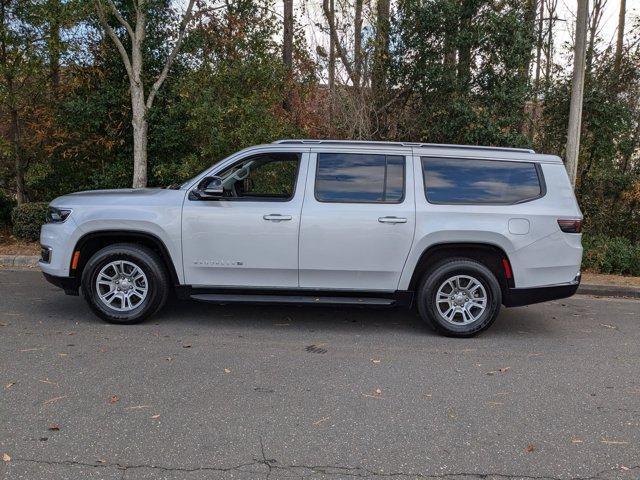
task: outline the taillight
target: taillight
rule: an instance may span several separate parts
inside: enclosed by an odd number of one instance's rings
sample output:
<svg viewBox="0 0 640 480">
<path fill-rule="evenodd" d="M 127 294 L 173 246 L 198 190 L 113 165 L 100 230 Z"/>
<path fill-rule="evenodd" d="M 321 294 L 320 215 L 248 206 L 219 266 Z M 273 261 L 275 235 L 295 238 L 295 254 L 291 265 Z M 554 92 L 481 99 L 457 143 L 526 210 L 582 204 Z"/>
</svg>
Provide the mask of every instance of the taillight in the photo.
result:
<svg viewBox="0 0 640 480">
<path fill-rule="evenodd" d="M 561 230 L 566 233 L 581 233 L 583 221 L 582 219 L 558 219 L 558 224 Z"/>
</svg>

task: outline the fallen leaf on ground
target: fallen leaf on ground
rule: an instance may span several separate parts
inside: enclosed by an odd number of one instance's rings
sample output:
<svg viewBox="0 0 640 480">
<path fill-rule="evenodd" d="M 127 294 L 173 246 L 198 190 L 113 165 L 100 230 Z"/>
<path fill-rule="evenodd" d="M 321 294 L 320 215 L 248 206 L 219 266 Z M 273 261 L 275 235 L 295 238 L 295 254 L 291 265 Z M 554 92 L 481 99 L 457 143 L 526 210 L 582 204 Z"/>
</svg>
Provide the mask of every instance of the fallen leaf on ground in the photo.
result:
<svg viewBox="0 0 640 480">
<path fill-rule="evenodd" d="M 65 396 L 61 396 L 52 398 L 43 402 L 43 405 L 51 404 L 67 397 L 66 394 Z"/>
<path fill-rule="evenodd" d="M 185 348 L 191 348 L 192 345 L 190 344 L 183 344 L 182 347 Z"/>
<path fill-rule="evenodd" d="M 616 329 L 619 327 L 607 324 L 599 324 L 602 326 L 606 328 L 612 329 Z"/>
<path fill-rule="evenodd" d="M 64 352 L 61 352 L 57 354 L 60 355 L 58 356 L 64 357 L 68 356 L 68 354 Z"/>
<path fill-rule="evenodd" d="M 157 414 L 150 417 L 152 419 L 156 419 L 160 417 L 160 416 L 161 415 Z"/>
<path fill-rule="evenodd" d="M 107 348 L 103 347 L 104 348 L 100 348 L 99 350 L 101 353 L 105 353 L 109 350 Z"/>
<path fill-rule="evenodd" d="M 59 431 L 60 429 L 60 425 L 56 424 L 53 424 L 48 427 L 48 430 L 53 431 Z"/>
<path fill-rule="evenodd" d="M 4 462 L 8 462 L 11 461 L 11 458 L 9 454 L 5 453 L 3 453 L 3 460 Z"/>
<path fill-rule="evenodd" d="M 116 395 L 112 395 L 109 400 L 109 403 L 113 404 L 118 402 L 119 401 L 119 397 Z"/>
<path fill-rule="evenodd" d="M 530 444 L 526 447 L 525 451 L 530 453 L 535 451 L 535 446 L 531 444 Z"/>
<path fill-rule="evenodd" d="M 224 368 L 224 373 L 228 374 L 231 373 L 231 370 L 227 368 Z"/>
<path fill-rule="evenodd" d="M 630 468 L 623 465 L 620 468 L 621 470 L 628 471 L 630 470 Z"/>
<path fill-rule="evenodd" d="M 629 443 L 626 441 L 620 441 L 605 439 L 601 439 L 601 443 L 615 445 L 625 445 Z"/>
<path fill-rule="evenodd" d="M 583 443 L 583 440 L 578 438 L 573 438 L 571 441 L 572 443 L 577 444 Z"/>
<path fill-rule="evenodd" d="M 42 347 L 35 347 L 37 348 L 21 349 L 20 352 L 28 352 L 44 350 L 46 348 Z"/>
<path fill-rule="evenodd" d="M 0 322 L 0 326 L 5 327 L 9 325 L 9 324 L 4 322 Z"/>
<path fill-rule="evenodd" d="M 371 362 L 375 364 L 378 364 L 382 361 L 379 359 L 371 359 Z"/>
<path fill-rule="evenodd" d="M 323 417 L 323 418 L 317 421 L 313 422 L 314 427 L 315 426 L 318 426 L 322 423 L 331 418 L 329 417 Z"/>
<path fill-rule="evenodd" d="M 47 379 L 39 379 L 41 380 L 37 380 L 42 383 L 54 385 L 59 386 L 58 384 L 51 381 Z"/>
<path fill-rule="evenodd" d="M 16 382 L 11 382 L 5 385 L 5 389 L 9 389 L 13 386 L 14 386 Z"/>
<path fill-rule="evenodd" d="M 106 460 L 104 459 L 98 459 L 97 462 L 103 464 L 107 463 L 106 462 Z"/>
</svg>

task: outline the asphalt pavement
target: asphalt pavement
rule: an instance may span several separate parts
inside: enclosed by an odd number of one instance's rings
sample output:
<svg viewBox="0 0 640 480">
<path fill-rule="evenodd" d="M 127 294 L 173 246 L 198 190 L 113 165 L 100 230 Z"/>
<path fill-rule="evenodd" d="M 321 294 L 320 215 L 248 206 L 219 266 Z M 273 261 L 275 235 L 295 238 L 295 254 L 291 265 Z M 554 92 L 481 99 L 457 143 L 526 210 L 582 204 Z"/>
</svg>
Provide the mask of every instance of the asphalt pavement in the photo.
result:
<svg viewBox="0 0 640 480">
<path fill-rule="evenodd" d="M 579 297 L 504 311 L 490 330 L 473 339 L 451 339 L 434 335 L 412 311 L 306 307 L 220 306 L 173 300 L 162 313 L 147 323 L 133 326 L 111 326 L 94 317 L 80 297 L 69 297 L 45 282 L 37 271 L 0 271 L 0 479 L 83 479 L 152 480 L 161 479 L 433 479 L 640 479 L 640 300 Z"/>
</svg>

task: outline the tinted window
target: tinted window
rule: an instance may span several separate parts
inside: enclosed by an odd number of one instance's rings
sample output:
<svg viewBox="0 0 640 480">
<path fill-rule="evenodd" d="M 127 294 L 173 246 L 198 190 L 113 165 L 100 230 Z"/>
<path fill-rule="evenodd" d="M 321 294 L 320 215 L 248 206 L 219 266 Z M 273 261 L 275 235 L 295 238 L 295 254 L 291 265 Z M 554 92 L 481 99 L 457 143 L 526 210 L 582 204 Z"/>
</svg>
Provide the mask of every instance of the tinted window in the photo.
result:
<svg viewBox="0 0 640 480">
<path fill-rule="evenodd" d="M 541 186 L 536 167 L 531 163 L 505 161 L 453 159 L 424 157 L 422 161 L 426 195 L 428 201 L 432 203 L 461 204 L 477 203 L 500 204 L 510 204 L 533 199 L 541 195 Z"/>
<path fill-rule="evenodd" d="M 343 154 L 323 153 L 318 155 L 318 162 L 315 187 L 316 198 L 320 201 L 327 202 L 372 203 L 400 203 L 404 196 L 405 158 L 401 156 L 371 155 L 365 154 Z"/>
</svg>

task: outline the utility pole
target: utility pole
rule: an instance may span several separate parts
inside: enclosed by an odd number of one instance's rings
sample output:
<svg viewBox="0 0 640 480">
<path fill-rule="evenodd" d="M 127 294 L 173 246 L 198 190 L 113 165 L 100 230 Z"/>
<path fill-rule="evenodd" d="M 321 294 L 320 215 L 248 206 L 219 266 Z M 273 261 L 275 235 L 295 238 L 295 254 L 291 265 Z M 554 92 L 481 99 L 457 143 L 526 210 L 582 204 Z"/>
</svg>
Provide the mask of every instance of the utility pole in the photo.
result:
<svg viewBox="0 0 640 480">
<path fill-rule="evenodd" d="M 586 43 L 588 16 L 588 0 L 577 0 L 577 14 L 575 31 L 573 75 L 566 148 L 566 167 L 572 184 L 575 188 L 577 173 L 581 127 L 584 86 L 585 74 L 585 65 Z"/>
</svg>

